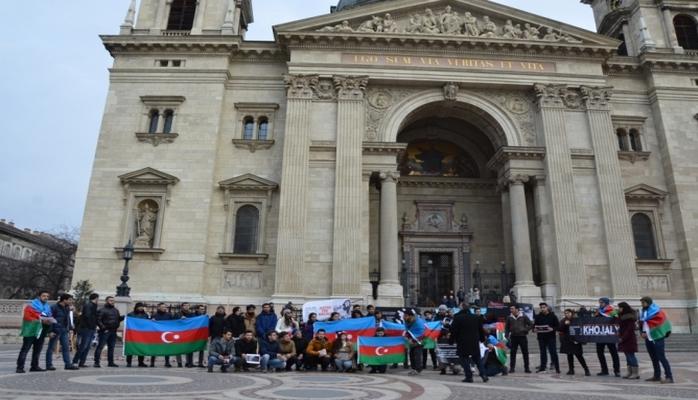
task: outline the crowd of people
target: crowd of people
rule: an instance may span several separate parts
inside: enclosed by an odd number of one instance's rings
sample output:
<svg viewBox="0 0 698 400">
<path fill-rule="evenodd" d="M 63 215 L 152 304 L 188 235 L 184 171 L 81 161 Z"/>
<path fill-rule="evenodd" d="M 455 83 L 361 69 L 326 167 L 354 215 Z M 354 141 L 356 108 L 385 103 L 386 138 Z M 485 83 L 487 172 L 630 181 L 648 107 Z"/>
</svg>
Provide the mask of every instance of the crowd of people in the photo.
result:
<svg viewBox="0 0 698 400">
<path fill-rule="evenodd" d="M 405 336 L 405 361 L 403 365 L 414 376 L 426 369 L 430 357 L 433 369 L 445 374 L 465 372 L 465 382 L 472 382 L 475 370 L 485 383 L 491 377 L 516 373 L 517 355 L 522 352 L 525 373 L 531 373 L 528 343 L 529 333 L 535 333 L 540 351 L 540 362 L 535 370 L 538 374 L 549 369 L 561 374 L 558 352 L 567 355 L 568 375 L 575 375 L 575 357 L 587 376 L 592 375 L 583 355 L 583 343 L 577 342 L 569 330 L 576 312 L 568 308 L 560 320 L 546 303 L 539 304 L 540 310 L 531 321 L 517 305 L 512 305 L 501 336 L 494 325 L 481 314 L 479 305 L 460 302 L 461 310 L 442 304 L 435 311 L 430 309 L 420 313 L 413 309 L 403 309 L 392 318 L 392 326 L 400 326 Z M 225 306 L 218 306 L 209 319 L 209 347 L 207 356 L 205 351 L 164 358 L 164 367 L 171 368 L 173 357 L 178 368 L 206 368 L 211 373 L 217 365 L 222 372 L 255 370 L 263 372 L 296 371 L 323 371 L 352 372 L 365 369 L 357 358 L 355 338 L 351 338 L 346 332 L 333 332 L 331 341 L 324 329 L 315 329 L 317 315 L 311 312 L 306 321 L 298 321 L 292 304 L 284 305 L 278 315 L 273 303 L 264 303 L 259 314 L 256 306 L 236 307 L 227 315 Z M 94 341 L 93 367 L 101 368 L 102 352 L 107 346 L 107 367 L 117 367 L 114 356 L 118 330 L 124 318 L 115 306 L 114 297 L 108 296 L 99 308 L 99 295 L 91 294 L 76 318 L 73 309 L 73 296 L 62 293 L 55 304 L 49 306 L 49 293 L 43 291 L 26 307 L 22 332 L 23 342 L 17 361 L 17 373 L 25 373 L 25 361 L 31 349 L 30 372 L 54 371 L 53 355 L 59 343 L 65 370 L 84 369 Z M 612 318 L 619 327 L 618 343 L 597 343 L 596 350 L 601 369 L 597 376 L 610 376 L 605 354 L 606 349 L 611 354 L 614 376 L 621 377 L 619 351 L 625 355 L 627 366 L 626 379 L 639 379 L 637 331 L 643 339 L 654 368 L 654 375 L 646 381 L 673 383 L 671 368 L 664 351 L 664 340 L 670 333 L 660 337 L 648 337 L 646 319 L 654 306 L 652 298 L 642 297 L 642 310 L 636 311 L 625 301 L 613 307 L 609 298 L 601 298 L 595 314 Z M 137 303 L 127 317 L 164 321 L 207 315 L 206 306 L 182 303 L 176 313 L 170 313 L 168 306 L 161 302 L 152 314 L 147 313 L 145 304 Z M 369 304 L 365 309 L 356 304 L 351 311 L 351 318 L 371 317 L 375 319 L 375 336 L 386 336 L 386 322 L 381 311 Z M 427 349 L 424 345 L 427 322 L 442 321 L 435 346 Z M 138 356 L 136 367 L 155 367 L 157 358 Z M 370 366 L 369 373 L 387 373 L 388 368 L 398 368 L 398 364 Z M 45 368 L 39 367 L 43 345 L 47 336 L 49 340 L 45 356 Z M 71 336 L 76 336 L 77 344 L 71 358 Z M 510 357 L 501 357 L 504 343 L 510 350 Z M 126 356 L 126 367 L 133 367 L 133 356 Z M 340 320 L 340 313 L 333 313 L 329 321 Z M 666 377 L 661 379 L 661 367 Z"/>
</svg>

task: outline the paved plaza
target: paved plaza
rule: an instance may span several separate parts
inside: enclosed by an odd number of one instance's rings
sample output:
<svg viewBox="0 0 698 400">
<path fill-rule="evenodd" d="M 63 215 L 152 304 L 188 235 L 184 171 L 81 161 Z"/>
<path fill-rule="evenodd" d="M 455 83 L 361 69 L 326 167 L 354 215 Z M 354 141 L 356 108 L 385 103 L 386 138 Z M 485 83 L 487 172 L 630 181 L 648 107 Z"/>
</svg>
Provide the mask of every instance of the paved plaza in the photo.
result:
<svg viewBox="0 0 698 400">
<path fill-rule="evenodd" d="M 698 361 L 695 353 L 673 353 L 669 355 L 676 381 L 674 385 L 663 385 L 638 381 L 633 382 L 609 377 L 558 376 L 554 374 L 516 374 L 505 377 L 495 377 L 485 385 L 478 380 L 473 384 L 461 383 L 462 376 L 442 376 L 432 370 L 424 371 L 419 378 L 408 377 L 405 369 L 389 369 L 386 375 L 370 375 L 364 372 L 352 374 L 322 373 L 299 373 L 295 372 L 267 374 L 255 373 L 208 373 L 202 369 L 166 369 L 159 365 L 154 368 L 126 368 L 123 359 L 117 361 L 122 367 L 97 369 L 90 367 L 75 372 L 58 370 L 54 372 L 14 374 L 17 346 L 2 345 L 0 349 L 0 399 L 95 399 L 208 399 L 417 399 L 538 399 L 592 400 L 611 399 L 645 400 L 668 399 L 698 399 Z M 647 354 L 641 353 L 641 372 L 644 378 L 652 375 Z M 595 354 L 587 353 L 593 373 L 599 370 Z"/>
</svg>

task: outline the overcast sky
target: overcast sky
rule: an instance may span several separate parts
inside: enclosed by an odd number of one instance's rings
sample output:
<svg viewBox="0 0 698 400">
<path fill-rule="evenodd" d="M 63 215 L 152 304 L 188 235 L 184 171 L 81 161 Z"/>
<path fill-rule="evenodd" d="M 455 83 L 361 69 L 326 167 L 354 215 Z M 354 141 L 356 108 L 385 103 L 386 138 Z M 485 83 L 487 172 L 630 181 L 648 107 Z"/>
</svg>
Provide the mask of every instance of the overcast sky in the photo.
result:
<svg viewBox="0 0 698 400">
<path fill-rule="evenodd" d="M 108 71 L 111 61 L 97 35 L 118 33 L 130 0 L 24 0 L 3 2 L 3 14 L 9 16 L 0 27 L 0 208 L 0 217 L 15 222 L 19 227 L 50 231 L 62 225 L 79 226 L 81 222 L 95 149 L 108 87 Z M 253 0 L 255 20 L 246 39 L 272 40 L 271 25 L 328 13 L 331 5 L 336 5 L 339 0 Z M 591 30 L 594 26 L 591 9 L 577 0 L 499 0 L 504 4 Z"/>
</svg>

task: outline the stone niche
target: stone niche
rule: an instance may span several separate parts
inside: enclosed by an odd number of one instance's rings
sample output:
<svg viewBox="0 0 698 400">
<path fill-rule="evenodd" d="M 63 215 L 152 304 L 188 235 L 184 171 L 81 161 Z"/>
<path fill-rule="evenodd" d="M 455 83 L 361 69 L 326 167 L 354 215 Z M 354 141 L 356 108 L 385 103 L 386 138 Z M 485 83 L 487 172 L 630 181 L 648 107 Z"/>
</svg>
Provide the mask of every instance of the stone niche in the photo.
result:
<svg viewBox="0 0 698 400">
<path fill-rule="evenodd" d="M 249 292 L 258 291 L 263 288 L 263 275 L 261 271 L 240 271 L 224 270 L 223 274 L 222 287 L 223 291 L 240 291 Z"/>
</svg>

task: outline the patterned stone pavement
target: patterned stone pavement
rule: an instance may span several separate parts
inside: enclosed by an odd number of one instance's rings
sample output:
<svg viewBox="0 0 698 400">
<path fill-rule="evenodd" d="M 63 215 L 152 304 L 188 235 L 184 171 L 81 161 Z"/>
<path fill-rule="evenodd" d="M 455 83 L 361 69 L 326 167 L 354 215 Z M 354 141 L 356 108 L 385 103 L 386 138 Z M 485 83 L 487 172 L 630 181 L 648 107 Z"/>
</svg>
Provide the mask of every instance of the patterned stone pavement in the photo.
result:
<svg viewBox="0 0 698 400">
<path fill-rule="evenodd" d="M 272 374 L 250 373 L 208 373 L 200 369 L 164 369 L 159 364 L 157 368 L 125 368 L 123 360 L 119 360 L 120 368 L 86 368 L 79 371 L 64 371 L 60 368 L 54 372 L 14 374 L 18 346 L 0 346 L 0 399 L 42 400 L 48 397 L 55 399 L 127 399 L 131 400 L 150 399 L 338 399 L 426 399 L 431 400 L 446 399 L 485 398 L 489 400 L 508 399 L 534 399 L 597 400 L 622 399 L 627 400 L 698 399 L 698 365 L 697 354 L 675 353 L 669 355 L 676 381 L 675 385 L 663 385 L 639 381 L 631 382 L 620 378 L 572 376 L 549 374 L 516 374 L 505 377 L 495 377 L 485 384 L 476 379 L 476 384 L 461 383 L 462 376 L 441 375 L 433 371 L 425 371 L 417 378 L 407 376 L 405 369 L 389 369 L 386 375 L 319 373 L 276 373 Z M 646 354 L 640 354 L 642 375 L 647 378 L 652 373 Z M 593 371 L 598 371 L 598 363 L 594 354 L 586 354 Z"/>
</svg>

